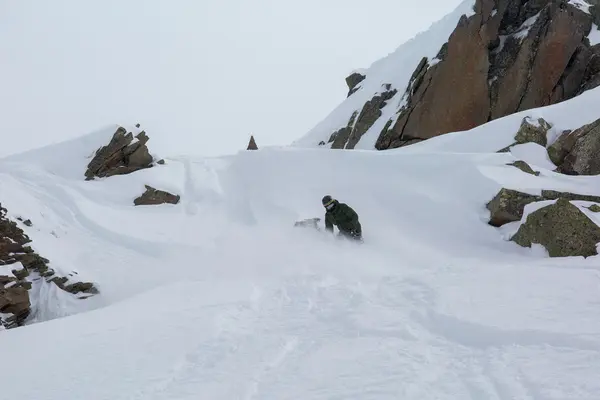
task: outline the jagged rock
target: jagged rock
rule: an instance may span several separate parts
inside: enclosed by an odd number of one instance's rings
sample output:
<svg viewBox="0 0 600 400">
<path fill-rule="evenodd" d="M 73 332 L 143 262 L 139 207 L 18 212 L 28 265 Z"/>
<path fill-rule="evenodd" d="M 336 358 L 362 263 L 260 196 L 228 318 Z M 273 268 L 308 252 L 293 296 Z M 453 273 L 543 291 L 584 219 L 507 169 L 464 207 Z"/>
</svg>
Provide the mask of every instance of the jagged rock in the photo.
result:
<svg viewBox="0 0 600 400">
<path fill-rule="evenodd" d="M 346 126 L 333 133 L 330 137 L 328 142 L 332 143 L 331 148 L 334 149 L 343 149 L 349 138 L 353 128 L 358 113 L 356 110 L 351 116 Z"/>
<path fill-rule="evenodd" d="M 258 148 L 253 135 L 252 134 L 249 143 L 247 147 L 247 150 L 258 150 Z"/>
<path fill-rule="evenodd" d="M 162 165 L 163 165 L 165 164 L 165 160 L 163 159 L 160 160 L 159 161 L 158 159 L 157 164 Z"/>
<path fill-rule="evenodd" d="M 346 78 L 346 83 L 349 89 L 349 91 L 347 97 L 351 96 L 357 89 L 356 86 L 363 81 L 366 77 L 366 76 L 357 72 L 354 72 Z"/>
<path fill-rule="evenodd" d="M 31 276 L 32 272 L 37 273 L 30 279 L 37 279 L 37 275 L 44 277 L 51 277 L 60 288 L 65 290 L 71 286 L 76 287 L 93 287 L 87 292 L 98 293 L 91 282 L 71 282 L 69 286 L 64 284 L 69 283 L 67 278 L 56 276 L 54 270 L 48 267 L 49 260 L 36 253 L 30 246 L 25 246 L 32 241 L 15 222 L 6 218 L 7 210 L 0 206 L 0 265 L 16 265 L 12 270 L 14 277 L 0 275 L 0 310 L 3 314 L 0 318 L 0 323 L 7 328 L 21 326 L 29 314 L 31 305 L 28 293 L 33 284 L 25 279 Z M 28 220 L 19 219 L 25 223 Z"/>
<path fill-rule="evenodd" d="M 0 313 L 12 314 L 13 318 L 8 321 L 3 320 L 2 323 L 7 327 L 19 326 L 23 324 L 24 321 L 30 313 L 30 308 L 31 304 L 28 292 L 25 288 L 19 287 L 0 288 Z"/>
<path fill-rule="evenodd" d="M 560 136 L 548 149 L 548 154 L 553 163 L 558 166 L 557 171 L 569 175 L 599 175 L 600 173 L 600 146 L 600 119 L 595 121 L 571 132 Z"/>
<path fill-rule="evenodd" d="M 97 150 L 94 157 L 88 165 L 88 169 L 85 173 L 86 180 L 91 180 L 97 177 L 106 177 L 127 174 L 143 169 L 150 168 L 153 166 L 153 160 L 146 145 L 149 139 L 144 130 L 135 136 L 130 132 L 128 133 L 125 128 L 119 126 L 108 145 Z"/>
<path fill-rule="evenodd" d="M 462 17 L 434 63 L 424 59 L 419 62 L 403 96 L 403 107 L 397 111 L 398 117 L 392 127 L 381 132 L 375 147 L 380 150 L 399 147 L 447 133 L 471 129 L 487 122 L 516 112 L 564 101 L 600 84 L 600 48 L 590 45 L 586 37 L 592 28 L 592 16 L 578 8 L 576 4 L 558 0 L 521 1 L 517 0 L 476 0 L 473 15 Z M 546 143 L 539 136 L 534 143 Z"/>
<path fill-rule="evenodd" d="M 596 247 L 600 240 L 600 227 L 591 220 L 580 210 L 567 199 L 559 198 L 555 204 L 544 207 L 528 215 L 524 223 L 510 240 L 524 247 L 530 247 L 534 243 L 543 245 L 551 257 L 581 256 L 586 257 L 597 255 Z"/>
<path fill-rule="evenodd" d="M 521 221 L 525 206 L 531 203 L 547 200 L 556 200 L 560 198 L 571 200 L 587 201 L 600 203 L 600 196 L 576 194 L 568 192 L 562 192 L 551 190 L 541 190 L 541 196 L 532 195 L 513 190 L 504 188 L 485 206 L 490 212 L 490 218 L 488 223 L 493 226 L 498 227 L 510 222 Z"/>
<path fill-rule="evenodd" d="M 385 84 L 385 91 L 376 95 L 370 100 L 366 102 L 361 110 L 360 115 L 354 112 L 347 126 L 338 131 L 332 135 L 333 143 L 332 148 L 341 149 L 353 149 L 362 137 L 382 115 L 381 109 L 385 107 L 390 99 L 394 97 L 397 92 L 397 89 L 392 89 L 390 84 Z"/>
<path fill-rule="evenodd" d="M 446 44 L 445 59 L 432 66 L 421 61 L 413 74 L 414 82 L 408 84 L 410 92 L 405 94 L 408 101 L 407 106 L 401 111 L 397 121 L 386 137 L 380 136 L 376 144 L 377 149 L 403 146 L 407 140 L 419 139 L 423 140 L 448 132 L 465 130 L 487 122 L 489 113 L 488 73 L 490 39 L 487 33 L 481 37 L 480 32 L 485 19 L 490 15 L 494 3 L 490 0 L 478 0 L 475 5 L 476 15 L 470 18 L 463 16 Z"/>
<path fill-rule="evenodd" d="M 535 171 L 525 162 L 521 160 L 518 160 L 514 162 L 506 165 L 514 166 L 524 172 L 532 175 L 539 176 L 540 172 L 539 171 Z"/>
<path fill-rule="evenodd" d="M 174 195 L 168 192 L 156 189 L 148 185 L 145 185 L 146 191 L 140 196 L 134 200 L 134 205 L 138 206 L 143 205 L 147 205 L 172 204 L 177 204 L 180 200 L 180 195 Z"/>
<path fill-rule="evenodd" d="M 547 145 L 547 132 L 551 129 L 551 125 L 542 118 L 538 118 L 537 122 L 532 122 L 531 118 L 525 117 L 522 121 L 521 125 L 515 137 L 515 141 L 519 144 L 532 143 L 536 143 L 544 147 Z"/>
<path fill-rule="evenodd" d="M 538 201 L 544 200 L 542 197 L 528 194 L 509 189 L 502 188 L 499 192 L 485 207 L 490 211 L 490 218 L 488 223 L 493 226 L 498 227 L 511 222 L 520 221 L 521 219 L 526 205 Z"/>
</svg>

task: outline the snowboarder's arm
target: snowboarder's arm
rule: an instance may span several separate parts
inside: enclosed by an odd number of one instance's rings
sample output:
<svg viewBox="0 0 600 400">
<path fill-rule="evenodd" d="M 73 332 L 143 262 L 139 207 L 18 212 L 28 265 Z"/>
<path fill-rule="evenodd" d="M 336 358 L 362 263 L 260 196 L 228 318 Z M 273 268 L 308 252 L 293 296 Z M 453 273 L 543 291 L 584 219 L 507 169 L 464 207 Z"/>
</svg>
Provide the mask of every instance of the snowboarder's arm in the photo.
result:
<svg viewBox="0 0 600 400">
<path fill-rule="evenodd" d="M 333 224 L 329 215 L 330 214 L 326 214 L 325 219 L 325 226 L 327 231 L 333 232 Z"/>
</svg>

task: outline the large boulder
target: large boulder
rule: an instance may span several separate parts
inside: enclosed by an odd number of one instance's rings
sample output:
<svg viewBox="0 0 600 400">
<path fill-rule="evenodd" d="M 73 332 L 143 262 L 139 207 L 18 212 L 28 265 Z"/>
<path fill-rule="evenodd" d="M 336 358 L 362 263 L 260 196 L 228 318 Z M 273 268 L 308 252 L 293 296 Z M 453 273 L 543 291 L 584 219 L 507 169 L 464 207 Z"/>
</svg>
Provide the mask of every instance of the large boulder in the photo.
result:
<svg viewBox="0 0 600 400">
<path fill-rule="evenodd" d="M 122 127 L 118 127 L 111 140 L 108 145 L 102 147 L 96 151 L 95 155 L 88 165 L 87 170 L 85 173 L 86 180 L 91 180 L 97 177 L 106 177 L 127 174 L 143 169 L 152 167 L 154 160 L 145 144 L 150 140 L 143 130 L 135 136 Z"/>
<path fill-rule="evenodd" d="M 597 255 L 596 247 L 600 240 L 600 228 L 577 207 L 568 200 L 560 197 L 554 204 L 542 208 L 528 215 L 525 222 L 521 225 L 516 234 L 512 236 L 511 240 L 523 247 L 530 247 L 534 243 L 543 245 L 551 257 L 581 256 L 586 257 Z"/>
<path fill-rule="evenodd" d="M 441 48 L 435 60 L 423 59 L 419 62 L 403 96 L 398 115 L 380 135 L 375 147 L 380 150 L 399 147 L 451 132 L 466 130 L 513 113 L 564 101 L 600 84 L 600 46 L 591 46 L 587 38 L 592 26 L 593 17 L 576 3 L 562 0 L 540 0 L 527 2 L 519 0 L 476 0 L 473 15 L 462 17 L 447 42 Z M 544 145 L 546 139 L 538 135 L 534 142 Z"/>
<path fill-rule="evenodd" d="M 558 166 L 557 171 L 569 175 L 599 175 L 600 173 L 600 140 L 600 119 L 593 122 L 571 132 L 568 132 L 560 136 L 548 149 L 548 154 L 553 163 Z"/>
<path fill-rule="evenodd" d="M 492 200 L 486 204 L 486 208 L 490 211 L 489 224 L 495 227 L 499 227 L 508 223 L 513 222 L 520 221 L 523 215 L 525 206 L 532 203 L 547 200 L 556 200 L 560 198 L 571 200 L 587 201 L 600 203 L 600 196 L 586 195 L 550 190 L 542 190 L 540 196 L 525 193 L 510 189 L 502 188 Z"/>
<path fill-rule="evenodd" d="M 171 204 L 175 204 L 179 203 L 180 199 L 180 195 L 174 195 L 168 192 L 156 189 L 148 185 L 145 185 L 146 191 L 133 201 L 135 206 L 148 205 Z"/>
</svg>

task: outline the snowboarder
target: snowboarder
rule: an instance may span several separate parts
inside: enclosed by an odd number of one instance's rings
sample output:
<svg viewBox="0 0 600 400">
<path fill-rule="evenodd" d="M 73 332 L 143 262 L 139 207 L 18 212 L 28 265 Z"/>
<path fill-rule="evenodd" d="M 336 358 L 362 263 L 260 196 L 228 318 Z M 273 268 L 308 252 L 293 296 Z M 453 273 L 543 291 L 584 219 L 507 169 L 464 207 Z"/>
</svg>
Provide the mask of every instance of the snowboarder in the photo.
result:
<svg viewBox="0 0 600 400">
<path fill-rule="evenodd" d="M 325 225 L 327 230 L 333 233 L 334 225 L 338 227 L 339 231 L 339 236 L 341 236 L 359 241 L 362 241 L 362 228 L 357 214 L 351 207 L 344 203 L 342 203 L 328 195 L 327 195 L 322 198 L 322 203 L 326 210 L 325 219 Z"/>
</svg>

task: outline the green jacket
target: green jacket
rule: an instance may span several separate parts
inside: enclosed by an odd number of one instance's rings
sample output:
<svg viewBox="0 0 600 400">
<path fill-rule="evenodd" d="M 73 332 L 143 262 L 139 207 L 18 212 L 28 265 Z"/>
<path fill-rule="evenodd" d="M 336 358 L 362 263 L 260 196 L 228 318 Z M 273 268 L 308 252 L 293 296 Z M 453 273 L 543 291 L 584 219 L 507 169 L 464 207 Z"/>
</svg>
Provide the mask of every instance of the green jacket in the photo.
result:
<svg viewBox="0 0 600 400">
<path fill-rule="evenodd" d="M 333 227 L 335 224 L 342 233 L 353 233 L 362 234 L 362 230 L 358 215 L 351 207 L 344 203 L 338 203 L 337 201 L 335 207 L 331 210 L 326 211 L 325 220 L 326 229 L 333 232 Z"/>
</svg>

